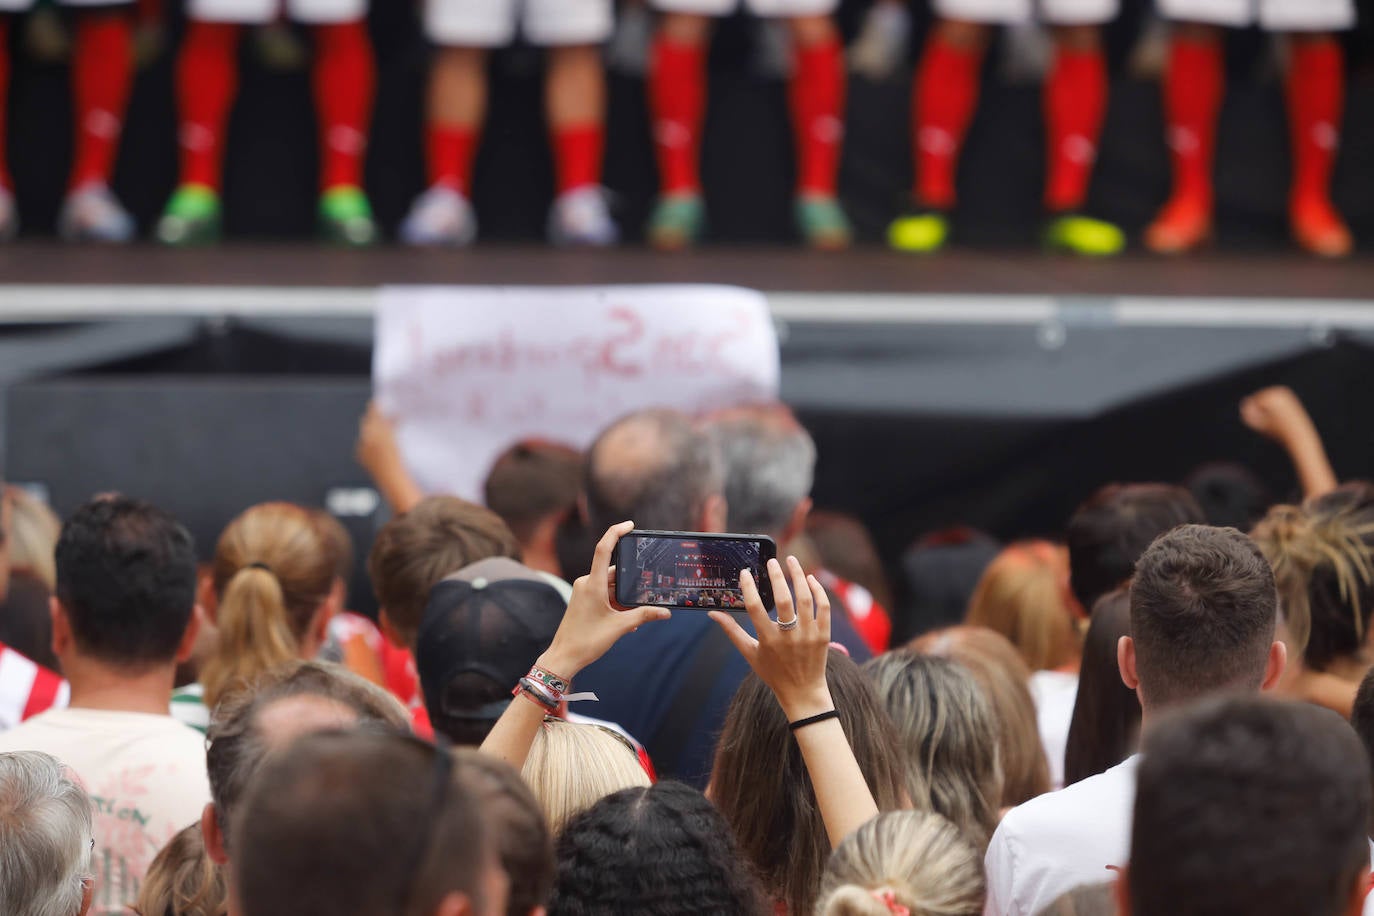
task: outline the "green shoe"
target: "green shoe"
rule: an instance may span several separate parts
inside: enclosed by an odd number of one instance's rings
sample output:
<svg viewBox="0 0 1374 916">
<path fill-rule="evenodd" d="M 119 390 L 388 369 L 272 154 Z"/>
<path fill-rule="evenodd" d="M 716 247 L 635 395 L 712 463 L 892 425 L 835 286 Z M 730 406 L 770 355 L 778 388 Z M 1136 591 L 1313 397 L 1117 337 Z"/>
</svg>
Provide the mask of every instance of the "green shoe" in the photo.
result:
<svg viewBox="0 0 1374 916">
<path fill-rule="evenodd" d="M 917 254 L 930 254 L 939 251 L 947 242 L 950 230 L 949 218 L 945 213 L 933 210 L 914 210 L 899 217 L 889 225 L 887 235 L 888 243 L 891 248 L 898 251 Z"/>
<path fill-rule="evenodd" d="M 321 232 L 330 241 L 338 244 L 361 247 L 372 245 L 377 241 L 378 233 L 368 198 L 360 187 L 349 185 L 340 185 L 327 190 L 320 199 L 319 212 Z"/>
<path fill-rule="evenodd" d="M 655 248 L 667 251 L 681 250 L 691 246 L 699 239 L 704 227 L 705 218 L 704 201 L 698 193 L 677 193 L 661 196 L 656 203 L 647 228 L 648 241 Z"/>
<path fill-rule="evenodd" d="M 837 198 L 830 195 L 802 195 L 797 198 L 795 204 L 795 215 L 798 226 L 807 245 L 817 250 L 842 250 L 849 247 L 852 239 L 852 227 Z"/>
<path fill-rule="evenodd" d="M 1075 213 L 1066 213 L 1051 218 L 1044 231 L 1044 242 L 1049 249 L 1090 257 L 1111 257 L 1123 252 L 1127 240 L 1121 229 L 1111 223 Z"/>
<path fill-rule="evenodd" d="M 156 227 L 156 237 L 162 243 L 174 246 L 183 246 L 209 244 L 219 240 L 221 232 L 221 204 L 219 194 L 209 186 L 197 184 L 184 184 L 175 191 Z"/>
</svg>

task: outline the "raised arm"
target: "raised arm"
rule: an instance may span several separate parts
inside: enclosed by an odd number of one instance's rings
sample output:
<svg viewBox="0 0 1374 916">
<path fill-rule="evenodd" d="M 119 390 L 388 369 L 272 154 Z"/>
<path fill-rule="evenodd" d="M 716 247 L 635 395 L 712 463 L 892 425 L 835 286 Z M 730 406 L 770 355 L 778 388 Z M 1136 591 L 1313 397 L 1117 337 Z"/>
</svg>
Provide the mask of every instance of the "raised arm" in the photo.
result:
<svg viewBox="0 0 1374 916">
<path fill-rule="evenodd" d="M 815 577 L 806 575 L 795 557 L 787 558 L 795 595 L 795 605 L 780 563 L 771 559 L 768 566 L 779 619 L 787 628 L 769 619 L 754 582 L 747 570 L 740 575 L 747 610 L 759 637 L 751 637 L 730 615 L 716 610 L 710 613 L 757 674 L 773 692 L 794 731 L 833 848 L 865 822 L 878 814 L 877 806 L 836 713 L 826 679 L 826 666 L 831 636 L 831 610 L 827 594 Z"/>
<path fill-rule="evenodd" d="M 394 425 L 374 402 L 369 402 L 367 410 L 359 424 L 359 434 L 355 449 L 356 460 L 366 470 L 384 499 L 396 514 L 407 512 L 423 499 L 425 495 L 406 468 L 396 441 Z"/>
<path fill-rule="evenodd" d="M 1242 420 L 1248 427 L 1280 444 L 1287 452 L 1298 476 L 1304 497 L 1308 499 L 1325 494 L 1336 488 L 1338 480 L 1329 460 L 1320 436 L 1309 414 L 1295 393 L 1287 386 L 1275 386 L 1258 391 L 1243 400 L 1240 407 Z"/>
<path fill-rule="evenodd" d="M 536 667 L 562 680 L 566 691 L 580 671 L 601 657 L 623 636 L 645 623 L 668 619 L 671 615 L 667 608 L 643 607 L 620 611 L 611 606 L 609 595 L 614 587 L 614 570 L 610 563 L 617 541 L 634 527 L 632 522 L 624 522 L 609 529 L 597 544 L 590 573 L 576 580 L 568 607 L 550 646 L 536 661 Z M 523 693 L 515 697 L 481 746 L 480 751 L 499 758 L 518 770 L 522 768 L 548 709 L 534 698 Z"/>
</svg>

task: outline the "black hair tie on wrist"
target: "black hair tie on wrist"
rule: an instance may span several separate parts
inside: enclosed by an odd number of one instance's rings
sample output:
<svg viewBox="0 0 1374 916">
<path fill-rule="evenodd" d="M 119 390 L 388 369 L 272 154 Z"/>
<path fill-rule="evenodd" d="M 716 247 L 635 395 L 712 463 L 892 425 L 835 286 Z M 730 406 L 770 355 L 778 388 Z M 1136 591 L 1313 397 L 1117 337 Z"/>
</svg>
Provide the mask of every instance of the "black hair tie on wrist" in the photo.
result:
<svg viewBox="0 0 1374 916">
<path fill-rule="evenodd" d="M 832 719 L 839 719 L 839 714 L 837 710 L 832 710 L 825 712 L 789 723 L 789 729 L 793 732 L 813 724 Z"/>
</svg>

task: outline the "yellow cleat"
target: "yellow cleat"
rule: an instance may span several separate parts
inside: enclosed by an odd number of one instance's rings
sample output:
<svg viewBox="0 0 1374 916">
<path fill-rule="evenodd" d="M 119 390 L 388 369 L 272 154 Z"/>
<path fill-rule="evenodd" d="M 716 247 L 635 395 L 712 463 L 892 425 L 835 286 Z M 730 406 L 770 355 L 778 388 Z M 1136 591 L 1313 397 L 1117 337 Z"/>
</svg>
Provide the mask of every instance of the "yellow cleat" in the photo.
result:
<svg viewBox="0 0 1374 916">
<path fill-rule="evenodd" d="M 926 254 L 937 252 L 946 244 L 949 234 L 949 221 L 946 215 L 937 211 L 926 211 L 907 214 L 897 218 L 888 227 L 887 237 L 889 246 L 895 250 L 909 253 Z"/>
</svg>

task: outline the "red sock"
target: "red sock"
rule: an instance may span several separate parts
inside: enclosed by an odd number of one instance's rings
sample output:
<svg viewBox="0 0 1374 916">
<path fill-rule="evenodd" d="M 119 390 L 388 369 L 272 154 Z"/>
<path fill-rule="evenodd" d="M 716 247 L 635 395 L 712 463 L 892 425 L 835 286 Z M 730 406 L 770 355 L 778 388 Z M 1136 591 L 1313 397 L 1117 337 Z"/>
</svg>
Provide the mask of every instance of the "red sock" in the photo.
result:
<svg viewBox="0 0 1374 916">
<path fill-rule="evenodd" d="M 790 97 L 797 149 L 798 194 L 836 194 L 844 128 L 845 74 L 842 46 L 837 39 L 797 48 Z"/>
<path fill-rule="evenodd" d="M 133 67 L 130 24 L 122 13 L 105 15 L 91 14 L 81 16 L 75 29 L 73 83 L 76 120 L 76 148 L 71 183 L 73 189 L 92 183 L 108 184 L 112 175 L 131 84 Z"/>
<path fill-rule="evenodd" d="M 915 197 L 925 205 L 946 209 L 953 206 L 956 198 L 955 177 L 958 155 L 978 101 L 982 49 L 960 47 L 934 36 L 928 42 L 917 72 L 914 100 L 915 145 L 917 164 Z"/>
<path fill-rule="evenodd" d="M 1212 169 L 1217 119 L 1224 91 L 1224 66 L 1223 49 L 1219 42 L 1208 41 L 1200 42 L 1175 38 L 1172 42 L 1164 83 L 1164 105 L 1174 169 L 1175 196 L 1192 200 L 1203 207 L 1210 208 L 1212 199 Z"/>
<path fill-rule="evenodd" d="M 604 128 L 599 124 L 564 126 L 553 130 L 554 157 L 557 173 L 558 193 L 563 193 L 581 188 L 600 185 L 604 142 Z"/>
<path fill-rule="evenodd" d="M 1087 196 L 1107 104 L 1108 82 L 1105 61 L 1100 49 L 1076 50 L 1059 48 L 1045 90 L 1046 127 L 1049 145 L 1048 158 L 1049 168 L 1045 199 L 1046 208 L 1052 213 L 1080 209 Z"/>
<path fill-rule="evenodd" d="M 707 82 L 705 49 L 697 45 L 676 43 L 660 37 L 654 40 L 649 81 L 649 99 L 653 120 L 661 190 L 665 193 L 696 193 L 700 190 L 699 167 L 700 134 L 705 111 Z"/>
<path fill-rule="evenodd" d="M 228 116 L 237 92 L 237 49 L 239 26 L 232 24 L 190 21 L 179 58 L 176 77 L 180 113 L 181 183 L 206 185 L 218 191 L 222 183 L 223 146 Z"/>
<path fill-rule="evenodd" d="M 359 22 L 315 26 L 316 56 L 314 71 L 315 102 L 321 127 L 321 187 L 326 190 L 339 186 L 362 186 L 363 165 L 375 88 L 375 68 L 372 49 L 364 22 Z"/>
<path fill-rule="evenodd" d="M 0 188 L 12 188 L 12 180 L 8 172 L 6 151 L 7 147 L 7 137 L 6 133 L 9 72 L 8 33 L 8 19 L 0 15 Z"/>
<path fill-rule="evenodd" d="M 1294 42 L 1287 86 L 1290 127 L 1293 149 L 1293 195 L 1295 199 L 1327 200 L 1338 145 L 1344 102 L 1344 62 L 1342 48 L 1335 39 Z"/>
<path fill-rule="evenodd" d="M 427 129 L 428 164 L 430 185 L 448 187 L 465 195 L 469 193 L 472 165 L 478 142 L 479 134 L 476 129 L 459 126 L 432 124 Z"/>
</svg>

